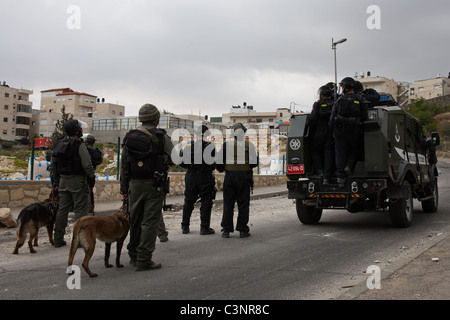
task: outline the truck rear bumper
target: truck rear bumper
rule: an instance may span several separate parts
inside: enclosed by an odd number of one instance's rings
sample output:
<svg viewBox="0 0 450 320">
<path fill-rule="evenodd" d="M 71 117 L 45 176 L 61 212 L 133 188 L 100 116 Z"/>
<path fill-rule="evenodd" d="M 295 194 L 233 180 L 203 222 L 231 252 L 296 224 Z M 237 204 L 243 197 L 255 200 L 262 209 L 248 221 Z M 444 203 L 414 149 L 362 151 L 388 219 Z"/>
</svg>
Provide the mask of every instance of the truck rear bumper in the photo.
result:
<svg viewBox="0 0 450 320">
<path fill-rule="evenodd" d="M 364 197 L 370 194 L 377 193 L 387 188 L 387 179 L 356 179 L 348 178 L 344 187 L 339 187 L 337 184 L 323 185 L 321 179 L 304 179 L 296 181 L 287 181 L 288 195 L 289 199 L 309 200 L 318 199 L 337 199 L 359 198 Z"/>
</svg>

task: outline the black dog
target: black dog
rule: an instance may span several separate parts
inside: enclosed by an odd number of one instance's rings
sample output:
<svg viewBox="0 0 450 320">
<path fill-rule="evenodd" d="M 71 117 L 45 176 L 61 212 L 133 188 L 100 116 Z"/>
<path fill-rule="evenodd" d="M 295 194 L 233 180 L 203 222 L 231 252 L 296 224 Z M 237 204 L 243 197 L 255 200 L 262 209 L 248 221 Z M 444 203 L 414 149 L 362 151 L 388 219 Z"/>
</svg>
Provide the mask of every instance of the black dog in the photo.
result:
<svg viewBox="0 0 450 320">
<path fill-rule="evenodd" d="M 17 242 L 13 254 L 17 254 L 20 247 L 24 244 L 27 233 L 30 233 L 28 244 L 31 253 L 35 253 L 33 246 L 38 246 L 38 232 L 41 227 L 46 226 L 49 240 L 52 245 L 54 244 L 53 237 L 53 229 L 56 218 L 56 214 L 58 210 L 58 197 L 53 198 L 51 194 L 50 199 L 45 200 L 44 202 L 31 204 L 22 209 L 18 217 L 17 236 Z"/>
</svg>

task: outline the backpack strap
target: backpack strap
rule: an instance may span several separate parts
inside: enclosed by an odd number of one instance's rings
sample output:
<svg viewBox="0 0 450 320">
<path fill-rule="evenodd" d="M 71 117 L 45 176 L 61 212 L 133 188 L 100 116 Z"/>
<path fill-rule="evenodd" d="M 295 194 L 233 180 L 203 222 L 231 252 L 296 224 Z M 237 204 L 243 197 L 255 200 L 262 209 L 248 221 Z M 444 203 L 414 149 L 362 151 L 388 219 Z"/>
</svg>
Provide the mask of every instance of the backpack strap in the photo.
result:
<svg viewBox="0 0 450 320">
<path fill-rule="evenodd" d="M 136 129 L 146 134 L 152 139 L 153 137 L 152 133 L 150 131 L 143 127 L 140 127 L 136 128 Z"/>
</svg>

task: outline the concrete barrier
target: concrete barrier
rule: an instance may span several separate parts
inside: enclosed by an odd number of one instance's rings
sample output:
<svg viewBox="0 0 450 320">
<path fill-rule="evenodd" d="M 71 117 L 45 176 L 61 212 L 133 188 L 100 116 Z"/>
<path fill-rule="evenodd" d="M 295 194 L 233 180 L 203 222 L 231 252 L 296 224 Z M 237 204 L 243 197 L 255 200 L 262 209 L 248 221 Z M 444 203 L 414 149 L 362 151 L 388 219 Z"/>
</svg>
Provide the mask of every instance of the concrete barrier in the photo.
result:
<svg viewBox="0 0 450 320">
<path fill-rule="evenodd" d="M 32 203 L 41 202 L 48 198 L 51 192 L 51 184 L 49 180 L 5 180 L 0 182 L 0 208 L 11 208 L 24 207 Z M 97 180 L 94 189 L 95 201 L 112 201 L 121 199 L 119 182 L 115 180 Z M 286 182 L 286 175 L 254 175 L 254 188 L 265 186 L 278 185 Z M 171 196 L 184 194 L 185 186 L 184 182 L 185 173 L 170 173 L 169 175 L 171 180 L 169 197 Z M 224 178 L 224 173 L 215 173 L 216 187 L 221 192 L 223 184 Z"/>
</svg>

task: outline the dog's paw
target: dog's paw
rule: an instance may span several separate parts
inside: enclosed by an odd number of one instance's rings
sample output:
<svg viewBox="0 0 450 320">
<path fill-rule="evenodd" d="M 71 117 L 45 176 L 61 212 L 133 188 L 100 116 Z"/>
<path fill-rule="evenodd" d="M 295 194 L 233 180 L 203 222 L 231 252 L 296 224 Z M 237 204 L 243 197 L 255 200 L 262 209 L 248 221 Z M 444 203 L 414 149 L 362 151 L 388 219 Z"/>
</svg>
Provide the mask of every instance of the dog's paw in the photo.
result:
<svg viewBox="0 0 450 320">
<path fill-rule="evenodd" d="M 94 278 L 94 277 L 98 277 L 98 274 L 94 273 L 91 273 L 90 272 L 89 277 Z"/>
<path fill-rule="evenodd" d="M 116 267 L 118 268 L 122 268 L 125 266 L 122 264 L 116 264 Z"/>
<path fill-rule="evenodd" d="M 111 268 L 114 266 L 111 264 L 105 264 L 105 267 L 107 268 Z"/>
</svg>

